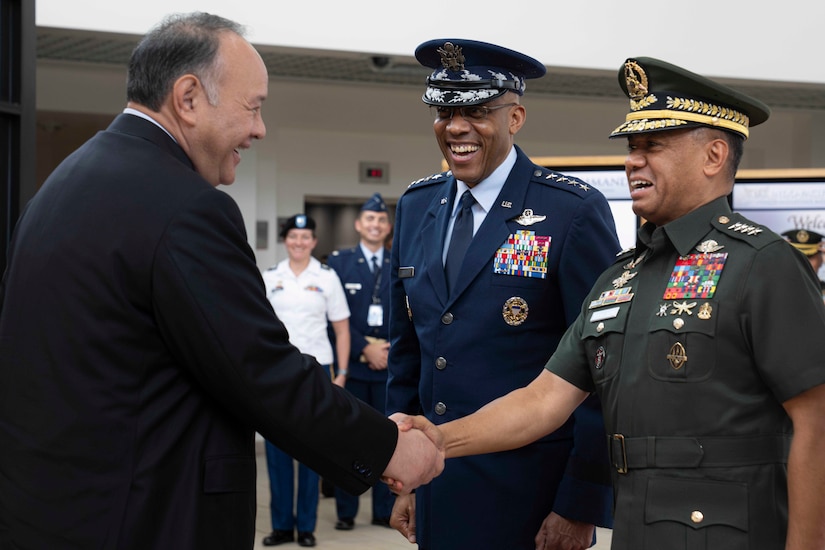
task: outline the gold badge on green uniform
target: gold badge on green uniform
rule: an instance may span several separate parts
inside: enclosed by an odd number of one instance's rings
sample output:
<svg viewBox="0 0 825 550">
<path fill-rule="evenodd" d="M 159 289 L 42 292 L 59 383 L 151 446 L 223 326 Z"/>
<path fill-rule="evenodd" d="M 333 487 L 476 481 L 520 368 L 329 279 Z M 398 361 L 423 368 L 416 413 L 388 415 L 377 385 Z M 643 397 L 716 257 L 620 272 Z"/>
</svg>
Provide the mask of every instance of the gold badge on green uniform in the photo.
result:
<svg viewBox="0 0 825 550">
<path fill-rule="evenodd" d="M 524 299 L 520 297 L 512 297 L 505 301 L 502 312 L 504 320 L 509 326 L 517 326 L 522 324 L 526 320 L 529 310 L 528 305 Z"/>
<path fill-rule="evenodd" d="M 678 370 L 684 366 L 688 359 L 684 345 L 680 342 L 676 342 L 670 349 L 670 350 L 666 357 L 674 370 Z"/>
</svg>

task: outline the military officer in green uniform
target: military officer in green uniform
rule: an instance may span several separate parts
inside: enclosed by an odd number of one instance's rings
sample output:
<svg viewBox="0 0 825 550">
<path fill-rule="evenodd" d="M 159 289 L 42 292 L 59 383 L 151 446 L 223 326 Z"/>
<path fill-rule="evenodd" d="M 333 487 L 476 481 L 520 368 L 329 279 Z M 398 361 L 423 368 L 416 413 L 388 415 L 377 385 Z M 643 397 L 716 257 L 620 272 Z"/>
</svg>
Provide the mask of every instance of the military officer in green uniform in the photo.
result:
<svg viewBox="0 0 825 550">
<path fill-rule="evenodd" d="M 803 229 L 794 229 L 783 232 L 782 235 L 793 247 L 797 249 L 806 256 L 815 272 L 819 271 L 823 264 L 823 236 L 820 234 L 811 230 Z"/>
<path fill-rule="evenodd" d="M 613 550 L 808 550 L 825 546 L 825 338 L 800 341 L 800 333 L 825 334 L 825 310 L 819 297 L 819 285 L 806 259 L 777 234 L 731 211 L 727 200 L 749 128 L 766 120 L 770 110 L 758 100 L 658 59 L 629 58 L 618 72 L 622 88 L 630 99 L 631 111 L 610 137 L 626 136 L 629 148 L 625 165 L 635 213 L 646 221 L 638 234 L 637 244 L 602 274 L 544 370 L 530 385 L 504 396 L 473 415 L 439 426 L 448 458 L 517 447 L 553 431 L 591 391 L 601 396 L 614 472 L 615 518 Z M 412 422 L 438 440 L 438 431 L 418 417 Z"/>
</svg>

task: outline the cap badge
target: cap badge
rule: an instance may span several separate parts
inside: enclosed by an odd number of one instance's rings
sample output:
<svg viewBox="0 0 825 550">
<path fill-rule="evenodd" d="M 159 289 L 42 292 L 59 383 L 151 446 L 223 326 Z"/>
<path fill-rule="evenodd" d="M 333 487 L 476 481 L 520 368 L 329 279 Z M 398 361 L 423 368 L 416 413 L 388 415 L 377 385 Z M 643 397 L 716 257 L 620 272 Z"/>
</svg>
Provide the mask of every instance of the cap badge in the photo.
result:
<svg viewBox="0 0 825 550">
<path fill-rule="evenodd" d="M 451 71 L 456 72 L 464 70 L 464 64 L 465 58 L 463 55 L 461 47 L 457 46 L 450 42 L 446 42 L 443 47 L 439 48 L 437 50 L 441 57 L 441 62 L 443 67 Z"/>
<path fill-rule="evenodd" d="M 522 324 L 527 318 L 529 310 L 527 302 L 522 297 L 510 297 L 504 304 L 502 311 L 504 321 L 511 326 L 517 326 Z"/>
<path fill-rule="evenodd" d="M 645 97 L 648 92 L 648 78 L 643 68 L 637 62 L 628 60 L 625 64 L 624 71 L 628 93 L 631 99 L 635 100 L 639 100 Z"/>
<path fill-rule="evenodd" d="M 531 209 L 525 209 L 521 215 L 514 220 L 517 224 L 525 226 L 529 226 L 546 219 L 546 216 L 542 215 L 534 215 L 533 210 Z"/>
<path fill-rule="evenodd" d="M 808 242 L 810 238 L 810 237 L 809 233 L 805 230 L 799 230 L 796 235 L 797 240 L 798 242 L 803 244 Z"/>
</svg>

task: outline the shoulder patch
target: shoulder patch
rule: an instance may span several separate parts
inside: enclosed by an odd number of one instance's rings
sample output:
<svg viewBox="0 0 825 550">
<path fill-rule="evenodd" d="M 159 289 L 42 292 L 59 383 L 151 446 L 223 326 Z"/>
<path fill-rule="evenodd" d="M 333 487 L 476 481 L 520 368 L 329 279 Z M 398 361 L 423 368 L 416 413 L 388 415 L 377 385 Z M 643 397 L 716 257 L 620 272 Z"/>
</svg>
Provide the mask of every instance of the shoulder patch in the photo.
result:
<svg viewBox="0 0 825 550">
<path fill-rule="evenodd" d="M 738 213 L 733 213 L 729 215 L 717 215 L 711 220 L 711 224 L 718 230 L 723 233 L 736 239 L 747 243 L 754 248 L 759 249 L 774 241 L 782 238 L 768 228 L 750 220 Z"/>
<path fill-rule="evenodd" d="M 428 176 L 412 182 L 408 185 L 408 189 L 415 187 L 422 187 L 434 183 L 442 182 L 453 174 L 451 172 L 449 169 L 448 171 L 435 174 Z"/>
</svg>

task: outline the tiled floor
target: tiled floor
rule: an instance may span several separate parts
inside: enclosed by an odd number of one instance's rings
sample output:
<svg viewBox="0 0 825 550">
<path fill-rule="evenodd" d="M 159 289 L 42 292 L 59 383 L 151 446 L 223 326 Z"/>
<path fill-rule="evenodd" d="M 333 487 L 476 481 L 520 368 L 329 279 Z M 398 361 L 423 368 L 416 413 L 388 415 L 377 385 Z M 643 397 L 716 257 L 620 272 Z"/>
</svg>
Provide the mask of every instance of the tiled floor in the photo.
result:
<svg viewBox="0 0 825 550">
<path fill-rule="evenodd" d="M 369 493 L 361 496 L 362 500 L 354 531 L 337 531 L 333 529 L 336 519 L 334 498 L 320 498 L 317 529 L 315 533 L 318 543 L 317 548 L 348 550 L 415 550 L 417 545 L 413 546 L 395 530 L 383 527 L 370 525 Z M 269 489 L 265 455 L 261 452 L 258 456 L 257 498 L 258 502 L 255 550 L 271 549 L 262 545 L 262 540 L 271 530 L 269 507 Z M 598 542 L 593 548 L 597 550 L 608 550 L 610 546 L 610 530 L 599 529 L 597 536 Z M 287 550 L 299 548 L 296 543 L 287 543 L 277 548 Z M 502 549 L 478 549 L 482 550 L 504 550 Z"/>
</svg>

